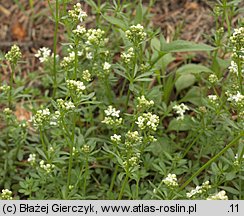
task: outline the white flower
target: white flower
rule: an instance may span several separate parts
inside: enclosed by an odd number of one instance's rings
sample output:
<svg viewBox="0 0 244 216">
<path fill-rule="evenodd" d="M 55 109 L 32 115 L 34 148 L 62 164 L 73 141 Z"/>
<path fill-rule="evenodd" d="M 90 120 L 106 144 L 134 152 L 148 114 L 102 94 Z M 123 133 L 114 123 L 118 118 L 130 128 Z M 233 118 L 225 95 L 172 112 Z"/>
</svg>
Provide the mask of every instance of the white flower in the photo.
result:
<svg viewBox="0 0 244 216">
<path fill-rule="evenodd" d="M 130 41 L 134 43 L 138 43 L 142 42 L 145 38 L 146 37 L 146 33 L 144 31 L 144 27 L 142 25 L 138 24 L 136 25 L 134 25 L 130 26 L 129 30 L 128 30 L 125 32 L 126 36 Z"/>
<path fill-rule="evenodd" d="M 121 141 L 121 135 L 114 134 L 114 135 L 110 137 L 113 142 L 117 142 L 116 143 Z"/>
<path fill-rule="evenodd" d="M 52 172 L 55 167 L 55 165 L 47 163 L 45 164 L 44 160 L 42 160 L 39 162 L 40 168 L 41 168 L 47 172 L 48 174 L 49 172 L 50 174 L 51 170 Z"/>
<path fill-rule="evenodd" d="M 57 104 L 59 108 L 65 111 L 73 110 L 75 108 L 75 104 L 74 106 L 73 102 L 69 101 L 65 101 L 62 99 L 57 99 Z"/>
<path fill-rule="evenodd" d="M 107 106 L 109 107 L 104 111 L 106 116 L 102 122 L 103 123 L 107 124 L 108 125 L 120 125 L 122 122 L 122 118 L 119 117 L 120 110 L 117 110 L 110 105 L 111 106 Z"/>
<path fill-rule="evenodd" d="M 39 49 L 37 53 L 36 55 L 35 53 L 35 57 L 39 58 L 40 62 L 47 62 L 51 55 L 51 51 L 50 49 L 46 47 L 43 47 Z"/>
<path fill-rule="evenodd" d="M 74 80 L 66 80 L 66 84 L 69 90 L 72 90 L 77 91 L 75 92 L 79 94 L 82 93 L 86 88 L 83 82 Z"/>
<path fill-rule="evenodd" d="M 125 63 L 129 63 L 134 56 L 134 51 L 133 47 L 132 47 L 128 49 L 128 51 L 121 54 L 121 58 L 123 59 Z"/>
<path fill-rule="evenodd" d="M 228 67 L 231 73 L 236 74 L 238 74 L 238 68 L 237 64 L 233 61 L 231 61 L 231 65 Z"/>
<path fill-rule="evenodd" d="M 68 13 L 69 17 L 71 17 L 74 21 L 78 21 L 83 22 L 84 20 L 87 16 L 86 12 L 85 12 L 81 9 L 81 5 L 80 3 L 76 3 L 78 4 L 74 5 L 73 10 L 69 10 Z"/>
<path fill-rule="evenodd" d="M 137 107 L 140 108 L 145 108 L 143 109 L 148 108 L 154 105 L 154 101 L 152 100 L 148 101 L 143 94 L 142 96 L 137 98 L 138 102 L 138 103 Z"/>
<path fill-rule="evenodd" d="M 77 25 L 76 29 L 72 31 L 75 35 L 80 37 L 84 35 L 86 32 L 86 30 L 83 26 Z"/>
<path fill-rule="evenodd" d="M 177 179 L 176 175 L 174 174 L 169 173 L 166 178 L 161 181 L 169 187 L 177 187 L 178 186 Z"/>
<path fill-rule="evenodd" d="M 95 45 L 97 46 L 102 45 L 106 42 L 104 38 L 105 32 L 103 30 L 99 29 L 89 29 L 86 34 L 87 39 L 86 44 L 89 45 Z"/>
<path fill-rule="evenodd" d="M 228 200 L 228 196 L 227 196 L 225 191 L 223 190 L 215 194 L 208 197 L 207 200 Z"/>
<path fill-rule="evenodd" d="M 231 94 L 227 100 L 233 102 L 237 103 L 243 101 L 244 99 L 244 95 L 242 95 L 238 90 L 236 95 Z"/>
<path fill-rule="evenodd" d="M 198 186 L 194 189 L 192 190 L 188 193 L 186 193 L 186 196 L 189 198 L 193 197 L 198 194 L 201 194 L 205 192 L 210 188 L 212 187 L 209 185 L 209 181 L 207 181 L 203 183 L 202 186 Z"/>
<path fill-rule="evenodd" d="M 7 189 L 2 189 L 2 193 L 0 194 L 0 198 L 3 200 L 12 200 L 13 199 L 12 196 L 12 191 L 11 191 Z"/>
<path fill-rule="evenodd" d="M 82 79 L 88 82 L 92 80 L 91 78 L 91 74 L 90 74 L 89 70 L 84 70 L 82 73 Z"/>
<path fill-rule="evenodd" d="M 107 62 L 105 62 L 103 66 L 103 70 L 109 70 L 111 68 L 111 64 L 110 64 Z"/>
<path fill-rule="evenodd" d="M 88 52 L 87 54 L 86 52 L 86 58 L 90 60 L 94 57 L 93 56 L 92 52 Z"/>
<path fill-rule="evenodd" d="M 107 106 L 109 107 L 104 111 L 107 117 L 108 116 L 119 117 L 120 110 L 117 110 L 110 105 L 111 106 Z"/>
<path fill-rule="evenodd" d="M 181 105 L 174 105 L 173 108 L 179 116 L 178 118 L 177 116 L 177 120 L 183 120 L 184 119 L 184 115 L 186 110 L 190 110 L 189 109 L 184 103 L 179 104 Z"/>
<path fill-rule="evenodd" d="M 159 123 L 159 117 L 157 115 L 153 114 L 150 112 L 146 113 L 143 113 L 141 117 L 140 115 L 135 123 L 139 126 L 138 127 L 143 130 L 147 128 L 150 129 L 154 130 L 154 131 L 156 130 Z"/>
<path fill-rule="evenodd" d="M 22 56 L 20 49 L 17 45 L 13 45 L 10 50 L 10 51 L 7 52 L 5 56 L 6 60 L 7 60 L 12 63 L 16 64 L 17 62 Z"/>
<path fill-rule="evenodd" d="M 35 127 L 39 127 L 44 126 L 45 123 L 49 124 L 50 118 L 50 112 L 48 108 L 40 110 L 39 109 L 31 120 L 31 123 L 32 121 Z"/>
<path fill-rule="evenodd" d="M 29 158 L 27 160 L 32 166 L 36 161 L 36 154 L 32 153 L 34 154 L 29 154 Z"/>
</svg>

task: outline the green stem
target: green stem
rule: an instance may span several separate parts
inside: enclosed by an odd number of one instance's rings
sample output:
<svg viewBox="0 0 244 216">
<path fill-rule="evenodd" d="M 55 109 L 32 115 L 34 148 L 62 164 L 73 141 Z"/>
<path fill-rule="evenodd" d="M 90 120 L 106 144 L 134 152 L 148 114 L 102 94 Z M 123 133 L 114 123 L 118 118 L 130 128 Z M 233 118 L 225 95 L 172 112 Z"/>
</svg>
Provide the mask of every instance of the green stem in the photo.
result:
<svg viewBox="0 0 244 216">
<path fill-rule="evenodd" d="M 86 156 L 85 172 L 84 177 L 84 182 L 83 195 L 85 199 L 86 193 L 87 180 L 88 176 L 89 167 L 88 164 L 89 166 L 88 161 L 88 156 Z"/>
<path fill-rule="evenodd" d="M 57 86 L 57 69 L 56 65 L 57 65 L 56 61 L 57 47 L 57 36 L 58 32 L 59 18 L 59 2 L 60 1 L 56 0 L 56 7 L 55 24 L 54 38 L 53 43 L 53 94 L 52 96 L 54 100 L 55 98 Z"/>
<path fill-rule="evenodd" d="M 202 134 L 204 132 L 201 132 L 193 141 L 190 145 L 189 144 L 185 151 L 182 157 L 183 158 L 186 156 L 189 151 L 199 138 Z"/>
<path fill-rule="evenodd" d="M 211 159 L 198 170 L 179 188 L 179 191 L 183 190 L 193 179 L 194 178 L 197 176 L 213 162 L 223 154 L 231 147 L 243 136 L 244 136 L 244 131 L 240 133 L 239 136 L 238 136 L 234 139 L 223 149 Z"/>
<path fill-rule="evenodd" d="M 114 171 L 110 186 L 109 190 L 110 194 L 112 192 L 116 177 L 117 177 L 118 169 L 118 164 L 116 164 L 115 171 Z"/>
<path fill-rule="evenodd" d="M 13 108 L 12 105 L 13 107 L 12 102 L 12 95 L 13 87 L 14 79 L 14 75 L 15 65 L 12 66 L 11 64 L 10 68 L 11 72 L 10 70 L 11 75 L 10 80 L 10 86 L 9 84 L 10 88 L 8 96 L 8 105 L 11 110 Z"/>
<path fill-rule="evenodd" d="M 128 173 L 129 172 L 126 172 L 126 176 L 123 182 L 122 189 L 121 187 L 120 193 L 118 199 L 119 200 L 121 200 L 123 196 L 124 190 L 128 181 L 129 176 Z"/>
</svg>

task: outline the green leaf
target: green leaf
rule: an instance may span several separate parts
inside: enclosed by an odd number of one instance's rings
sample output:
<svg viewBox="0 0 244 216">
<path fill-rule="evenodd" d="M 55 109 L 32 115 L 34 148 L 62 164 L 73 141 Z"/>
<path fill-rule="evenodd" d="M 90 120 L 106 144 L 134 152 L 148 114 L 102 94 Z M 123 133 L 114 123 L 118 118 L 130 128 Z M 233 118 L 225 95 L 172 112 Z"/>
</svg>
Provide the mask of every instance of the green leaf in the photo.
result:
<svg viewBox="0 0 244 216">
<path fill-rule="evenodd" d="M 240 192 L 234 188 L 227 186 L 220 186 L 220 188 L 230 193 L 237 195 L 239 195 Z"/>
<path fill-rule="evenodd" d="M 193 86 L 186 94 L 181 100 L 180 102 L 189 102 L 197 106 L 201 106 L 202 105 L 201 94 L 201 88 L 196 86 Z"/>
<path fill-rule="evenodd" d="M 140 2 L 136 8 L 135 25 L 136 24 L 141 24 L 143 20 L 143 14 L 142 7 L 142 3 Z"/>
<path fill-rule="evenodd" d="M 177 80 L 176 79 L 175 86 L 177 90 L 177 92 L 179 92 L 184 89 L 189 87 L 195 83 L 196 79 L 194 75 L 190 74 L 183 74 L 185 75 L 181 75 Z"/>
<path fill-rule="evenodd" d="M 171 121 L 168 127 L 168 131 L 187 131 L 192 129 L 192 121 L 190 117 L 189 116 L 185 116 L 183 120 L 179 120 L 175 119 L 171 120 Z"/>
<path fill-rule="evenodd" d="M 198 44 L 188 41 L 181 40 L 177 40 L 166 44 L 164 44 L 161 51 L 166 52 L 183 52 L 200 51 L 211 51 L 217 48 L 204 44 Z"/>
<path fill-rule="evenodd" d="M 178 74 L 197 74 L 203 72 L 205 72 L 212 73 L 213 71 L 205 66 L 204 66 L 200 64 L 187 64 L 179 68 L 176 72 Z"/>
<path fill-rule="evenodd" d="M 105 15 L 103 15 L 104 19 L 105 19 L 110 23 L 119 27 L 124 30 L 128 29 L 127 28 L 126 24 L 120 19 L 118 19 L 118 18 Z"/>
</svg>

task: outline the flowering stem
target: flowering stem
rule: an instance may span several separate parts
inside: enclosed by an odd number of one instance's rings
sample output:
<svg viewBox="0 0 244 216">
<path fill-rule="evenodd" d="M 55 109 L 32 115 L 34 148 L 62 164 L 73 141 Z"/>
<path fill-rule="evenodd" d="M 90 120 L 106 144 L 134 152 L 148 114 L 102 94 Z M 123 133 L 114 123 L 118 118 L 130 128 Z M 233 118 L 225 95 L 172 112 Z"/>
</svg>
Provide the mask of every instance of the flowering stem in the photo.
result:
<svg viewBox="0 0 244 216">
<path fill-rule="evenodd" d="M 116 164 L 115 171 L 114 171 L 110 185 L 109 192 L 112 192 L 115 181 L 118 171 L 118 164 Z"/>
<path fill-rule="evenodd" d="M 184 158 L 192 147 L 200 137 L 201 136 L 203 132 L 200 132 L 198 136 L 194 139 L 192 143 L 189 145 L 188 146 L 185 151 L 182 157 L 183 158 Z"/>
<path fill-rule="evenodd" d="M 88 157 L 86 154 L 85 167 L 84 182 L 83 194 L 84 198 L 86 195 L 86 191 L 87 181 L 89 168 L 88 163 Z"/>
<path fill-rule="evenodd" d="M 231 147 L 236 144 L 236 143 L 240 138 L 244 136 L 244 131 L 243 131 L 234 139 L 223 149 L 211 159 L 206 163 L 191 176 L 179 189 L 179 191 L 183 190 L 189 183 L 205 169 L 213 162 L 217 159 L 223 154 Z"/>
<path fill-rule="evenodd" d="M 119 200 L 121 200 L 124 192 L 125 187 L 128 181 L 129 175 L 128 176 L 128 172 L 127 170 L 125 178 L 123 182 L 122 189 L 121 187 L 120 193 L 118 199 Z"/>
<path fill-rule="evenodd" d="M 14 79 L 14 75 L 15 65 L 11 65 L 10 68 L 11 77 L 10 78 L 10 88 L 8 96 L 8 104 L 10 109 L 12 109 L 12 94 Z"/>
<path fill-rule="evenodd" d="M 56 65 L 57 65 L 56 61 L 57 47 L 57 37 L 59 21 L 59 2 L 60 1 L 56 0 L 56 7 L 55 24 L 54 38 L 53 43 L 53 96 L 52 94 L 53 99 L 55 98 L 57 86 L 57 69 Z"/>
</svg>

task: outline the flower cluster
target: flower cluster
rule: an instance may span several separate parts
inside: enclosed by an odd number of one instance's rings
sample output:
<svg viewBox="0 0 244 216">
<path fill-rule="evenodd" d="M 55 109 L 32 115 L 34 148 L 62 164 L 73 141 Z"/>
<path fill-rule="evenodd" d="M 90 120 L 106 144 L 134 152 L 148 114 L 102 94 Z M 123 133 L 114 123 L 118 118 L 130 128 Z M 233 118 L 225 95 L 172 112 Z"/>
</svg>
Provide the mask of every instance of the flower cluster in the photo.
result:
<svg viewBox="0 0 244 216">
<path fill-rule="evenodd" d="M 53 115 L 51 116 L 50 123 L 51 126 L 57 126 L 59 123 L 60 115 L 60 111 L 55 111 Z"/>
<path fill-rule="evenodd" d="M 82 152 L 86 154 L 88 154 L 91 150 L 89 145 L 83 145 L 81 149 Z"/>
<path fill-rule="evenodd" d="M 126 64 L 128 64 L 134 56 L 134 51 L 133 47 L 132 47 L 128 49 L 128 51 L 121 54 L 121 57 Z"/>
<path fill-rule="evenodd" d="M 109 74 L 109 71 L 111 67 L 111 66 L 112 65 L 107 62 L 106 61 L 103 65 L 104 74 L 107 75 Z"/>
<path fill-rule="evenodd" d="M 12 196 L 12 191 L 11 191 L 7 189 L 2 189 L 2 193 L 0 195 L 0 199 L 3 200 L 12 200 L 13 199 Z"/>
<path fill-rule="evenodd" d="M 234 32 L 230 38 L 231 41 L 234 46 L 239 46 L 244 47 L 244 36 L 243 38 L 244 32 L 244 27 L 240 27 L 239 29 L 234 29 Z"/>
<path fill-rule="evenodd" d="M 76 30 L 75 28 L 72 32 L 78 37 L 81 37 L 85 35 L 86 34 L 86 30 L 83 26 L 77 25 Z"/>
<path fill-rule="evenodd" d="M 114 126 L 115 125 L 120 125 L 122 122 L 122 117 L 121 119 L 119 115 L 120 111 L 121 110 L 117 110 L 110 105 L 111 106 L 107 106 L 109 107 L 104 111 L 106 116 L 102 122 L 103 123 L 107 124 L 108 125 Z"/>
<path fill-rule="evenodd" d="M 70 52 L 69 55 L 64 57 L 61 63 L 60 62 L 61 67 L 66 68 L 70 66 L 72 66 L 72 65 L 75 60 L 75 52 Z"/>
<path fill-rule="evenodd" d="M 99 29 L 89 29 L 86 34 L 87 39 L 86 44 L 88 45 L 92 45 L 96 46 L 105 45 L 103 44 L 107 41 L 104 38 L 105 32 L 103 30 Z"/>
<path fill-rule="evenodd" d="M 126 136 L 125 145 L 128 146 L 132 146 L 134 144 L 140 143 L 142 142 L 142 138 L 143 137 L 139 136 L 139 132 L 137 131 L 131 132 L 133 131 L 128 131 L 125 136 Z"/>
<path fill-rule="evenodd" d="M 91 76 L 91 72 L 90 74 L 89 70 L 84 70 L 82 73 L 82 79 L 88 82 L 92 80 Z"/>
<path fill-rule="evenodd" d="M 62 99 L 57 99 L 57 104 L 59 109 L 65 111 L 69 111 L 74 109 L 75 107 L 75 106 L 72 101 L 65 101 Z"/>
<path fill-rule="evenodd" d="M 136 122 L 135 122 L 138 126 L 139 128 L 143 130 L 146 129 L 150 129 L 154 131 L 156 131 L 157 127 L 159 123 L 159 117 L 157 115 L 153 114 L 150 112 L 146 113 L 144 113 L 140 116 L 138 118 Z"/>
<path fill-rule="evenodd" d="M 16 64 L 19 59 L 20 59 L 22 55 L 20 49 L 17 45 L 13 45 L 11 48 L 11 49 L 5 56 L 5 57 L 10 63 L 15 64 Z"/>
<path fill-rule="evenodd" d="M 239 29 L 234 29 L 234 32 L 230 38 L 230 40 L 234 47 L 233 48 L 233 55 L 234 59 L 238 58 L 242 60 L 243 62 L 244 60 L 244 36 L 243 38 L 244 32 L 244 27 L 240 27 Z"/>
<path fill-rule="evenodd" d="M 226 99 L 235 105 L 242 107 L 244 107 L 244 95 L 243 95 L 238 91 L 237 90 L 236 94 L 229 94 L 228 97 L 228 99 Z"/>
<path fill-rule="evenodd" d="M 7 94 L 10 90 L 12 88 L 8 85 L 7 85 L 3 84 L 5 85 L 0 86 L 0 90 L 4 92 L 3 93 Z"/>
<path fill-rule="evenodd" d="M 211 74 L 208 78 L 209 82 L 212 84 L 216 84 L 218 82 L 218 78 L 215 74 Z"/>
<path fill-rule="evenodd" d="M 51 170 L 52 172 L 55 167 L 55 165 L 47 163 L 45 164 L 44 160 L 42 160 L 39 162 L 40 168 L 41 168 L 47 172 L 48 174 L 49 172 L 50 174 Z"/>
<path fill-rule="evenodd" d="M 81 94 L 86 88 L 83 82 L 74 80 L 66 80 L 66 83 L 67 87 L 70 91 L 74 91 L 78 94 Z"/>
<path fill-rule="evenodd" d="M 218 101 L 218 97 L 215 95 L 208 95 L 208 98 L 211 103 L 217 106 L 219 105 Z"/>
<path fill-rule="evenodd" d="M 31 120 L 32 123 L 33 121 L 33 125 L 36 127 L 43 127 L 45 125 L 49 124 L 50 120 L 50 114 L 51 114 L 48 108 L 44 109 L 38 110 Z"/>
<path fill-rule="evenodd" d="M 74 5 L 73 10 L 69 10 L 68 13 L 69 17 L 74 21 L 76 22 L 78 21 L 83 22 L 84 20 L 87 16 L 86 12 L 85 12 L 81 9 L 81 5 L 80 3 L 76 3 L 78 4 Z"/>
<path fill-rule="evenodd" d="M 50 49 L 46 47 L 42 47 L 42 49 L 41 47 L 35 55 L 35 57 L 39 58 L 39 61 L 43 63 L 43 62 L 47 62 L 51 55 L 51 51 Z"/>
<path fill-rule="evenodd" d="M 142 109 L 147 109 L 154 105 L 154 101 L 152 100 L 148 101 L 143 94 L 142 96 L 137 98 L 138 104 L 137 103 L 137 108 Z"/>
<path fill-rule="evenodd" d="M 178 105 L 174 105 L 173 108 L 179 116 L 178 115 L 177 120 L 183 120 L 184 119 L 184 115 L 187 110 L 189 110 L 189 108 L 183 103 L 182 103 Z"/>
<path fill-rule="evenodd" d="M 34 154 L 29 154 L 29 156 L 27 160 L 32 166 L 35 164 L 36 160 L 36 154 L 32 153 Z"/>
<path fill-rule="evenodd" d="M 117 143 L 121 141 L 121 135 L 120 135 L 115 134 L 110 137 L 110 138 L 112 142 Z"/>
<path fill-rule="evenodd" d="M 228 196 L 227 196 L 225 191 L 223 190 L 215 194 L 208 197 L 207 200 L 228 200 Z"/>
<path fill-rule="evenodd" d="M 136 154 L 137 155 L 133 156 L 127 160 L 123 162 L 124 169 L 132 169 L 139 165 L 140 161 L 140 153 L 136 153 Z"/>
<path fill-rule="evenodd" d="M 162 182 L 169 187 L 177 187 L 178 186 L 177 179 L 176 175 L 174 174 L 169 173 L 166 178 L 163 179 Z"/>
<path fill-rule="evenodd" d="M 204 193 L 209 189 L 211 188 L 211 185 L 209 185 L 209 181 L 207 181 L 203 183 L 202 186 L 197 186 L 196 188 L 192 190 L 188 193 L 186 193 L 186 196 L 189 198 L 195 197 L 196 195 Z"/>
<path fill-rule="evenodd" d="M 128 30 L 125 32 L 126 36 L 128 39 L 129 40 L 133 43 L 138 44 L 142 42 L 146 37 L 146 33 L 144 31 L 144 27 L 142 25 L 138 24 L 136 25 L 134 25 L 130 26 L 129 30 Z"/>
</svg>

